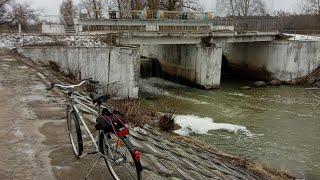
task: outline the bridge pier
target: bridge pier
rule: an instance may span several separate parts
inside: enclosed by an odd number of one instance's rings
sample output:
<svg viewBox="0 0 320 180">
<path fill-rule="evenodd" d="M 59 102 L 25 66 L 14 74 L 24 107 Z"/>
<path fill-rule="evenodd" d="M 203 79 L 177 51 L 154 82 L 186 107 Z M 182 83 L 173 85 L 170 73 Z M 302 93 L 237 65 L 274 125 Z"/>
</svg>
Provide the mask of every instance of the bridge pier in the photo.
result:
<svg viewBox="0 0 320 180">
<path fill-rule="evenodd" d="M 207 89 L 219 88 L 220 86 L 221 71 L 222 55 L 222 47 L 215 47 L 215 45 L 211 45 L 207 46 L 203 44 L 191 45 L 184 45 L 180 44 L 178 45 L 142 45 L 141 51 L 142 55 L 158 59 L 160 63 L 162 72 L 167 76 L 171 78 L 186 82 L 195 84 Z"/>
</svg>

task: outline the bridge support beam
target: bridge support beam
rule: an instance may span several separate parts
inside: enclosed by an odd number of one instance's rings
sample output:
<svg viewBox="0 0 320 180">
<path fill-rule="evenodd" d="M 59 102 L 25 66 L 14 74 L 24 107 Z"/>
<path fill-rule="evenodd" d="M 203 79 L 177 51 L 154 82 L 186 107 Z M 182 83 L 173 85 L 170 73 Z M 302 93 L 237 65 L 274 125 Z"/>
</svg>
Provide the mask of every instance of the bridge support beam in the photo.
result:
<svg viewBox="0 0 320 180">
<path fill-rule="evenodd" d="M 202 44 L 196 45 L 159 45 L 158 48 L 159 51 L 158 58 L 160 62 L 162 71 L 165 75 L 187 82 L 195 84 L 207 89 L 219 88 L 220 86 L 221 71 L 222 55 L 222 48 L 211 45 L 209 47 Z"/>
</svg>

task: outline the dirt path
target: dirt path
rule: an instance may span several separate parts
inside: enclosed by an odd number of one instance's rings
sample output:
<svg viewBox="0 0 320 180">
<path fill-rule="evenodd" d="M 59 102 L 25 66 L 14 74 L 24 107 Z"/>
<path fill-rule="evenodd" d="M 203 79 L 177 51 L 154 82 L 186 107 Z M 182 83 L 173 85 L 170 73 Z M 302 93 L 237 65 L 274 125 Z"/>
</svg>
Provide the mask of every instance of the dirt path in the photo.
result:
<svg viewBox="0 0 320 180">
<path fill-rule="evenodd" d="M 0 50 L 0 95 L 1 99 L 0 104 L 0 136 L 2 139 L 0 142 L 0 179 L 37 179 L 41 180 L 60 179 L 83 179 L 93 162 L 93 158 L 88 157 L 80 160 L 76 160 L 72 153 L 66 133 L 65 118 L 65 106 L 64 99 L 56 96 L 53 92 L 48 92 L 45 90 L 46 86 L 36 72 L 32 69 L 28 67 L 5 51 Z M 90 179 L 109 179 L 110 176 L 104 169 L 98 168 L 93 174 Z"/>
</svg>

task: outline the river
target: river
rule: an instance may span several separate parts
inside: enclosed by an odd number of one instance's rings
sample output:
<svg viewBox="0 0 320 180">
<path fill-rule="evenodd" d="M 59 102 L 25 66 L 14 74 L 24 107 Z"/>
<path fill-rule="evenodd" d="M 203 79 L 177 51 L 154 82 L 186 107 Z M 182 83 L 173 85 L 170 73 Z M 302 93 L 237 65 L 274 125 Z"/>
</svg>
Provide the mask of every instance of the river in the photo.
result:
<svg viewBox="0 0 320 180">
<path fill-rule="evenodd" d="M 269 166 L 286 170 L 298 177 L 309 179 L 320 179 L 320 92 L 310 91 L 306 91 L 304 87 L 294 86 L 288 86 L 261 88 L 246 90 L 240 90 L 240 87 L 250 84 L 250 81 L 238 80 L 227 80 L 222 83 L 221 89 L 207 91 L 181 85 L 157 78 L 142 79 L 139 85 L 141 90 L 140 94 L 142 105 L 160 112 L 173 111 L 177 114 L 176 122 L 183 128 L 175 132 L 184 135 L 192 136 L 216 147 L 217 148 L 229 153 L 246 157 L 257 162 L 263 163 Z"/>
</svg>

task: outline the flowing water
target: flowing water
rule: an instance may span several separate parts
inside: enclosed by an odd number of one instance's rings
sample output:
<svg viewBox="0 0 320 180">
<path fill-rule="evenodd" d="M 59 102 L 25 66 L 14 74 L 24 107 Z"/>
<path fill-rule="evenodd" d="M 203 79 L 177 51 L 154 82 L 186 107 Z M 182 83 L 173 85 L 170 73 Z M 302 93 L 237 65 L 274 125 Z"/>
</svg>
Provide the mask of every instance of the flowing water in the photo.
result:
<svg viewBox="0 0 320 180">
<path fill-rule="evenodd" d="M 249 82 L 232 81 L 222 82 L 222 89 L 206 91 L 180 85 L 157 78 L 142 79 L 140 83 L 141 92 L 140 96 L 143 105 L 149 108 L 162 112 L 175 110 L 179 116 L 176 117 L 176 121 L 182 128 L 175 132 L 184 135 L 189 135 L 204 141 L 224 151 L 234 154 L 244 156 L 252 160 L 266 164 L 270 166 L 287 170 L 297 176 L 302 178 L 311 179 L 320 179 L 320 92 L 312 91 L 306 91 L 303 87 L 295 86 L 289 86 L 273 87 L 245 90 L 240 90 L 241 86 L 248 85 Z"/>
</svg>

